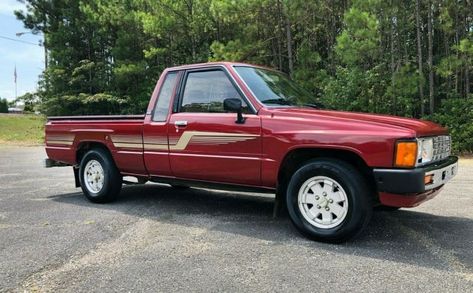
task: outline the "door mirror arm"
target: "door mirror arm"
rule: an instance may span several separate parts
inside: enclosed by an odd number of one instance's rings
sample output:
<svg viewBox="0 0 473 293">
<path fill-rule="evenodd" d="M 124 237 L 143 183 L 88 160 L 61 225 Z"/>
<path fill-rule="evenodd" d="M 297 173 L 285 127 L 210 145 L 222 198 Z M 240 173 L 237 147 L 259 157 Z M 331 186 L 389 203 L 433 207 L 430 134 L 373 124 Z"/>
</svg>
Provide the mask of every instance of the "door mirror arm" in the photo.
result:
<svg viewBox="0 0 473 293">
<path fill-rule="evenodd" d="M 228 98 L 224 100 L 223 106 L 225 111 L 236 112 L 237 114 L 237 118 L 235 122 L 235 123 L 240 124 L 244 124 L 246 119 L 247 118 L 243 117 L 242 110 L 242 102 L 240 99 L 236 98 Z"/>
</svg>

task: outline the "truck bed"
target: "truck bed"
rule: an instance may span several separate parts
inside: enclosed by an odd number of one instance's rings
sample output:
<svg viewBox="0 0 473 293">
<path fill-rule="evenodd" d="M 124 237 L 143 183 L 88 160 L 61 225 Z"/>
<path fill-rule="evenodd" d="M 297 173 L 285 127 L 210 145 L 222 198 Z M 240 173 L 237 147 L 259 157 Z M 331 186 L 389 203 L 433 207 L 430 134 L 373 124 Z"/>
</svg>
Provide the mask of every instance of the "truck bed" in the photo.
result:
<svg viewBox="0 0 473 293">
<path fill-rule="evenodd" d="M 71 165 L 75 165 L 79 163 L 78 150 L 87 148 L 93 145 L 102 145 L 108 149 L 114 159 L 117 166 L 123 173 L 138 174 L 146 174 L 143 157 L 143 135 L 142 137 L 144 119 L 145 115 L 93 115 L 88 116 L 59 116 L 47 117 L 48 121 L 45 128 L 45 137 L 46 151 L 49 156 L 60 162 Z"/>
</svg>

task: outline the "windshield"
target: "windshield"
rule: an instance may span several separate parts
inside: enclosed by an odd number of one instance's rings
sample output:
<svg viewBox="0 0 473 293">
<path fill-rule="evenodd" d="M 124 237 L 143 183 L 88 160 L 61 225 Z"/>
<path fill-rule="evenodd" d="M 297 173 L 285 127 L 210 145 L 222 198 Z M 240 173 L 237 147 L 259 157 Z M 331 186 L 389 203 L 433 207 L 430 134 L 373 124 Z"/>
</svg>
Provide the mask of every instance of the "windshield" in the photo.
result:
<svg viewBox="0 0 473 293">
<path fill-rule="evenodd" d="M 259 101 L 268 106 L 309 106 L 321 108 L 321 105 L 314 99 L 313 95 L 306 91 L 285 75 L 279 72 L 265 69 L 246 66 L 235 66 L 235 69 L 251 90 Z"/>
</svg>

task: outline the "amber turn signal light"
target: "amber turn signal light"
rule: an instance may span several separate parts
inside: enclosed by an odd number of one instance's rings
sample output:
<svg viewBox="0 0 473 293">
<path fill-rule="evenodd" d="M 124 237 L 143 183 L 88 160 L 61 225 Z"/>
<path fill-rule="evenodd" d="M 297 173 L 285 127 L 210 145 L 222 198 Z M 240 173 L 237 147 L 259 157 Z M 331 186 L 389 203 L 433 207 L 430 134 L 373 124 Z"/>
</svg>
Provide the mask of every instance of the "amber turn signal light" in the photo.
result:
<svg viewBox="0 0 473 293">
<path fill-rule="evenodd" d="M 415 141 L 401 141 L 397 143 L 396 148 L 395 165 L 398 167 L 414 167 L 416 162 L 417 152 L 417 142 Z"/>
<path fill-rule="evenodd" d="M 429 184 L 433 183 L 433 175 L 426 175 L 424 178 L 424 183 L 425 185 L 429 185 Z"/>
</svg>

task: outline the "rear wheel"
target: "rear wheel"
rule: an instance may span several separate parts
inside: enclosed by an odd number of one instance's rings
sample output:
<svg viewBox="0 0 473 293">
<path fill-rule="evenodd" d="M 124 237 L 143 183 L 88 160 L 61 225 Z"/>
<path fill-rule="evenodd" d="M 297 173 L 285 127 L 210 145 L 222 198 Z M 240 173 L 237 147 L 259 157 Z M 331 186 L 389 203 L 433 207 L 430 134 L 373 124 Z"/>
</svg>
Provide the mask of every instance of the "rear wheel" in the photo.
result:
<svg viewBox="0 0 473 293">
<path fill-rule="evenodd" d="M 372 208 L 369 189 L 366 184 L 365 180 L 354 167 L 342 161 L 333 159 L 318 159 L 308 163 L 295 172 L 289 183 L 286 196 L 287 207 L 291 220 L 299 231 L 306 236 L 314 240 L 330 242 L 342 242 L 354 237 L 360 233 L 370 220 L 372 212 Z"/>
<path fill-rule="evenodd" d="M 81 161 L 79 175 L 82 190 L 85 196 L 91 201 L 97 203 L 104 203 L 113 201 L 119 195 L 122 185 L 122 177 L 115 165 L 112 158 L 108 152 L 102 149 L 92 149 L 85 154 Z"/>
</svg>

